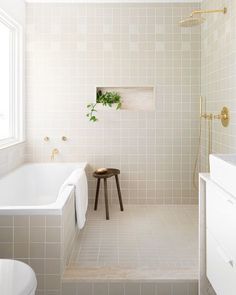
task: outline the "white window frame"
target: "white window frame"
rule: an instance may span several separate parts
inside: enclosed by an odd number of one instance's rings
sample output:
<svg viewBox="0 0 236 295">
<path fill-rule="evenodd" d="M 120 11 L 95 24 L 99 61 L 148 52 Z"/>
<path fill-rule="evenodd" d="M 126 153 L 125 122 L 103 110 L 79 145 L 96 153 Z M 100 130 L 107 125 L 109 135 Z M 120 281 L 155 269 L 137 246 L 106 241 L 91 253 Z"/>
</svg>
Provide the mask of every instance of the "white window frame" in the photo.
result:
<svg viewBox="0 0 236 295">
<path fill-rule="evenodd" d="M 0 20 L 4 25 L 8 26 L 12 33 L 12 48 L 11 57 L 12 61 L 11 66 L 10 75 L 12 78 L 11 84 L 10 99 L 11 108 L 10 109 L 10 118 L 11 130 L 12 136 L 8 138 L 0 140 L 0 149 L 24 142 L 25 141 L 24 122 L 24 110 L 23 91 L 24 87 L 23 77 L 24 77 L 23 72 L 23 30 L 22 26 L 13 19 L 0 8 Z"/>
</svg>

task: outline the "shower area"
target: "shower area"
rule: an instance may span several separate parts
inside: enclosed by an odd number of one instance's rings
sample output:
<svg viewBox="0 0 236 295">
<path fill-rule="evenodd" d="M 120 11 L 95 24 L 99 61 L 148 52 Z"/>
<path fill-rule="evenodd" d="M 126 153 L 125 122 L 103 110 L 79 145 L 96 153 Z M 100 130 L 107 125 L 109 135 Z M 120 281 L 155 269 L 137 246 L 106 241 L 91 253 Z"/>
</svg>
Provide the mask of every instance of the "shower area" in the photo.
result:
<svg viewBox="0 0 236 295">
<path fill-rule="evenodd" d="M 194 295 L 198 294 L 198 201 L 197 176 L 199 169 L 207 171 L 207 155 L 209 151 L 208 114 L 204 96 L 200 103 L 203 66 L 201 62 L 202 30 L 205 35 L 209 19 L 223 18 L 227 11 L 220 1 L 216 1 L 220 9 L 212 11 L 212 3 L 202 4 L 197 3 L 102 3 L 27 3 L 27 65 L 27 162 L 46 162 L 51 149 L 57 146 L 59 150 L 58 161 L 88 162 L 89 207 L 86 224 L 75 239 L 70 259 L 57 290 L 50 290 L 67 295 Z M 105 220 L 102 188 L 98 210 L 93 210 L 97 182 L 92 176 L 94 170 L 101 167 L 111 167 L 121 169 L 120 182 L 125 211 L 120 213 L 115 182 L 109 181 L 108 190 L 110 209 L 110 221 Z M 91 123 L 86 116 L 88 104 L 95 101 L 97 88 L 118 88 L 123 95 L 124 107 L 119 110 L 100 108 L 98 112 L 99 120 Z M 47 134 L 56 139 L 49 143 L 42 140 Z M 61 133 L 69 139 L 65 142 L 56 141 Z M 142 95 L 148 88 L 148 100 L 143 99 Z M 130 93 L 135 93 L 136 100 L 130 101 Z M 44 295 L 43 286 L 39 284 L 39 289 Z"/>
</svg>

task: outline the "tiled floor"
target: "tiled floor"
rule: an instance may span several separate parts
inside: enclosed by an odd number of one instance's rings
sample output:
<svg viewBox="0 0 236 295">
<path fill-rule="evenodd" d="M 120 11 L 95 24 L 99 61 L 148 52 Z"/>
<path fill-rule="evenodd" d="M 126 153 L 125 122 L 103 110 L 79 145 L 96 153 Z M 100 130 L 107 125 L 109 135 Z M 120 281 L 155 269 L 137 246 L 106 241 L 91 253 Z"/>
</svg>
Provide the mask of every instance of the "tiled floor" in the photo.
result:
<svg viewBox="0 0 236 295">
<path fill-rule="evenodd" d="M 197 206 L 191 205 L 182 206 L 138 205 L 125 205 L 125 212 L 120 212 L 118 206 L 110 208 L 110 221 L 105 220 L 104 208 L 102 204 L 97 212 L 89 209 L 86 226 L 79 234 L 79 237 L 75 244 L 70 263 L 64 275 L 64 280 L 95 281 L 105 281 L 136 280 L 143 281 L 170 280 L 197 280 L 197 261 L 198 249 L 197 234 L 198 222 L 197 218 L 198 212 Z"/>
</svg>

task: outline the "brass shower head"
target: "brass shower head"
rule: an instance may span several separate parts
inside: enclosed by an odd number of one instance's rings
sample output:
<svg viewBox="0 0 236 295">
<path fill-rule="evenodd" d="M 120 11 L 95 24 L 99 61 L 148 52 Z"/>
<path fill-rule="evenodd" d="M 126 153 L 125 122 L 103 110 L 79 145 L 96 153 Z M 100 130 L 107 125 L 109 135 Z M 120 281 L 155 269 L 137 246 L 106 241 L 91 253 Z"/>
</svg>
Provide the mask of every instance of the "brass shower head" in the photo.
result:
<svg viewBox="0 0 236 295">
<path fill-rule="evenodd" d="M 205 20 L 204 18 L 197 16 L 199 17 L 188 16 L 190 17 L 187 17 L 179 22 L 180 26 L 183 27 L 191 27 L 196 26 L 202 24 Z"/>
</svg>

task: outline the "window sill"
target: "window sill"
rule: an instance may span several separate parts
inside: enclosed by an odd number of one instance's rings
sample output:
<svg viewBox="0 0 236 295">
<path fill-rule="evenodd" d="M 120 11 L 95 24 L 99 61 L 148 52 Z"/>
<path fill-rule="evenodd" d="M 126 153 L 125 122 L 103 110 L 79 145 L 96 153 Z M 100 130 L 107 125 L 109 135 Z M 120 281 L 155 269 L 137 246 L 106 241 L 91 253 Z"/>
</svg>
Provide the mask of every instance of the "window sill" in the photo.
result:
<svg viewBox="0 0 236 295">
<path fill-rule="evenodd" d="M 17 145 L 22 144 L 26 141 L 24 140 L 17 140 L 13 139 L 15 140 L 9 140 L 4 142 L 4 141 L 1 142 L 0 140 L 0 150 L 3 150 Z"/>
</svg>

